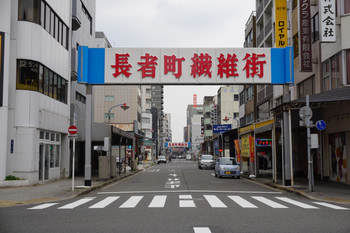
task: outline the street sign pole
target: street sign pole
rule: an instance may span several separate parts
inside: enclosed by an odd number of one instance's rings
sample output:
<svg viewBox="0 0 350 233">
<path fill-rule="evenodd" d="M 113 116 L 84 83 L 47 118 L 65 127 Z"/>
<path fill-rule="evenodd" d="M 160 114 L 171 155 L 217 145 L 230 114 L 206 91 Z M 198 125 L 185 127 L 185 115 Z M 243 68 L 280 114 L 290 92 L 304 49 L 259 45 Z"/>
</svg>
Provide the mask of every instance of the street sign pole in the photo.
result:
<svg viewBox="0 0 350 233">
<path fill-rule="evenodd" d="M 311 154 L 311 145 L 310 124 L 310 117 L 307 116 L 305 120 L 306 120 L 307 134 L 307 145 L 308 163 L 308 175 L 309 181 L 308 179 L 309 187 L 309 191 L 312 192 L 314 191 L 314 187 L 313 172 L 313 162 Z M 309 95 L 306 95 L 306 109 L 309 109 Z"/>
<path fill-rule="evenodd" d="M 75 137 L 73 137 L 73 150 L 72 154 L 73 152 L 72 159 L 72 191 L 74 191 L 74 187 L 75 173 Z"/>
<path fill-rule="evenodd" d="M 74 191 L 74 187 L 75 171 L 75 141 L 77 137 L 77 135 L 76 134 L 78 130 L 76 126 L 76 120 L 74 120 L 74 124 L 68 128 L 68 132 L 69 134 L 68 138 L 72 139 L 73 141 L 72 158 L 72 191 Z"/>
</svg>

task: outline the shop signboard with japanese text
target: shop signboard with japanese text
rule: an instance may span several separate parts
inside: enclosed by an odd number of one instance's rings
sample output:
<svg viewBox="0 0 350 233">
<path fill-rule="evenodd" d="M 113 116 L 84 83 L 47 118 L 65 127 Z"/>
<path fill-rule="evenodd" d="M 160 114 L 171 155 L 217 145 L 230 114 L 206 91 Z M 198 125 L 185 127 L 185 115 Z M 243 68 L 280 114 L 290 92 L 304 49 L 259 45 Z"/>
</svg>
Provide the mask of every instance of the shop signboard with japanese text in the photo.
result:
<svg viewBox="0 0 350 233">
<path fill-rule="evenodd" d="M 336 11 L 335 7 L 336 5 L 335 0 L 320 0 L 320 10 L 319 8 L 320 16 L 321 31 L 320 33 L 321 41 L 324 42 L 336 42 Z"/>
<path fill-rule="evenodd" d="M 299 51 L 300 67 L 300 71 L 303 72 L 312 72 L 312 56 L 311 35 L 311 5 L 310 0 L 300 0 L 299 3 Z"/>
<path fill-rule="evenodd" d="M 275 24 L 275 35 L 276 47 L 278 48 L 282 48 L 288 45 L 287 25 L 287 1 L 285 0 L 275 0 L 275 13 L 276 17 Z"/>
<path fill-rule="evenodd" d="M 294 82 L 293 67 L 293 51 L 291 47 L 281 48 L 89 48 L 85 46 L 79 46 L 78 69 L 78 82 L 87 84 L 104 85 L 108 84 L 112 85 L 116 84 L 121 85 L 151 85 L 155 84 L 166 85 L 195 85 L 199 84 L 208 85 L 251 84 L 282 84 Z"/>
</svg>

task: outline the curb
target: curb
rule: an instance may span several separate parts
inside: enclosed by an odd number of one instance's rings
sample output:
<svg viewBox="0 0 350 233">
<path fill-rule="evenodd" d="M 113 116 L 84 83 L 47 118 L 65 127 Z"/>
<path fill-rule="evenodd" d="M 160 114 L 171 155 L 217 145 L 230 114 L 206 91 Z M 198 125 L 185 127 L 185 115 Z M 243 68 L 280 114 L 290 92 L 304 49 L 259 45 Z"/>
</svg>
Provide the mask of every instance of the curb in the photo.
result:
<svg viewBox="0 0 350 233">
<path fill-rule="evenodd" d="M 323 202 L 325 201 L 337 204 L 349 205 L 350 203 L 350 201 L 348 200 L 340 200 L 342 199 L 335 200 L 324 198 L 325 199 L 315 197 L 311 195 L 299 190 L 295 190 L 295 189 L 291 187 L 287 187 L 277 184 L 271 182 L 267 182 L 267 183 L 259 181 L 258 179 L 254 178 L 253 179 L 246 176 L 240 176 L 243 177 L 245 179 L 260 185 L 267 186 L 271 188 L 272 188 L 285 191 L 291 193 L 313 200 L 317 201 L 321 201 Z"/>
</svg>

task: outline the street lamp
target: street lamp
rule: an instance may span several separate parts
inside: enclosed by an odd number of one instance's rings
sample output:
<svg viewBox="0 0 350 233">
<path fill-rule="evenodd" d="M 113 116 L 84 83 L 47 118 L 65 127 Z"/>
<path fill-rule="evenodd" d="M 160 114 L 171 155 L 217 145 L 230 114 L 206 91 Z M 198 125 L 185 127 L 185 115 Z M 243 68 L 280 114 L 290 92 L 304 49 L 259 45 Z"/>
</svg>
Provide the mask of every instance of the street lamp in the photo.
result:
<svg viewBox="0 0 350 233">
<path fill-rule="evenodd" d="M 110 166 L 110 177 L 112 177 L 112 168 L 113 164 L 112 159 L 112 144 L 113 126 L 112 126 L 110 121 L 111 115 L 111 110 L 116 107 L 121 107 L 124 111 L 130 108 L 130 107 L 125 104 L 127 103 L 122 103 L 124 104 L 118 104 L 113 106 L 109 108 L 108 113 L 108 123 L 110 128 L 109 131 L 109 148 Z M 119 159 L 119 164 L 120 162 L 120 157 Z M 119 149 L 120 151 L 120 148 Z"/>
</svg>

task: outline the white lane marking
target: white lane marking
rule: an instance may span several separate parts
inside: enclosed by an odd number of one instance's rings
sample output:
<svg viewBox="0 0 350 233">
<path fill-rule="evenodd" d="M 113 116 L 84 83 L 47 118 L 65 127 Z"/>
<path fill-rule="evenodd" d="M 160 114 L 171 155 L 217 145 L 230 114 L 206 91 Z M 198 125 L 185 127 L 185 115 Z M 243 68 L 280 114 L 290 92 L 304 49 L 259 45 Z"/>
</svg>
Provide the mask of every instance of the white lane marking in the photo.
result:
<svg viewBox="0 0 350 233">
<path fill-rule="evenodd" d="M 247 201 L 239 196 L 227 196 L 239 205 L 244 208 L 258 208 L 258 207 Z"/>
<path fill-rule="evenodd" d="M 189 208 L 187 207 L 191 208 L 195 208 L 196 206 L 193 200 L 179 200 L 179 207 L 184 208 Z"/>
<path fill-rule="evenodd" d="M 344 207 L 338 206 L 331 204 L 323 202 L 313 202 L 313 203 L 323 206 L 334 209 L 343 210 L 349 210 L 349 209 Z"/>
<path fill-rule="evenodd" d="M 88 198 L 84 198 L 69 204 L 63 206 L 58 208 L 59 209 L 72 209 L 77 207 L 90 201 L 94 199 L 96 197 L 86 197 Z"/>
<path fill-rule="evenodd" d="M 30 208 L 27 209 L 29 210 L 44 209 L 45 209 L 58 204 L 59 203 L 45 203 L 47 204 L 43 204 Z"/>
<path fill-rule="evenodd" d="M 286 206 L 285 206 L 273 201 L 261 196 L 253 196 L 251 197 L 273 208 L 290 208 Z"/>
<path fill-rule="evenodd" d="M 227 207 L 217 196 L 213 195 L 205 195 L 203 196 L 207 199 L 208 203 L 212 206 L 210 207 L 217 208 L 227 208 Z"/>
<path fill-rule="evenodd" d="M 115 201 L 120 197 L 118 196 L 111 196 L 113 197 L 108 197 L 97 203 L 89 207 L 90 208 L 104 208 L 110 204 Z"/>
<path fill-rule="evenodd" d="M 275 197 L 278 199 L 283 201 L 297 206 L 305 209 L 320 209 L 317 207 L 313 206 L 297 201 L 284 197 Z"/>
<path fill-rule="evenodd" d="M 179 199 L 192 199 L 192 195 L 179 195 Z"/>
<path fill-rule="evenodd" d="M 144 196 L 133 196 L 131 197 L 118 208 L 135 208 L 138 203 L 140 202 L 143 197 Z"/>
<path fill-rule="evenodd" d="M 211 233 L 210 229 L 207 227 L 193 227 L 194 233 Z"/>
<path fill-rule="evenodd" d="M 167 197 L 166 195 L 155 195 L 153 199 L 148 207 L 151 208 L 162 208 L 166 205 L 165 204 Z"/>
<path fill-rule="evenodd" d="M 210 174 L 213 176 L 215 176 L 215 174 L 213 173 Z"/>
<path fill-rule="evenodd" d="M 172 191 L 160 190 L 158 191 L 130 191 L 110 192 L 99 192 L 97 193 L 101 195 L 109 194 L 107 195 L 118 194 L 129 194 L 148 193 L 223 193 L 242 194 L 282 194 L 282 192 L 276 192 L 256 191 L 229 191 L 209 190 L 180 190 Z"/>
<path fill-rule="evenodd" d="M 161 169 L 157 169 L 156 172 L 159 172 L 160 170 Z"/>
</svg>

